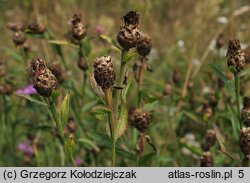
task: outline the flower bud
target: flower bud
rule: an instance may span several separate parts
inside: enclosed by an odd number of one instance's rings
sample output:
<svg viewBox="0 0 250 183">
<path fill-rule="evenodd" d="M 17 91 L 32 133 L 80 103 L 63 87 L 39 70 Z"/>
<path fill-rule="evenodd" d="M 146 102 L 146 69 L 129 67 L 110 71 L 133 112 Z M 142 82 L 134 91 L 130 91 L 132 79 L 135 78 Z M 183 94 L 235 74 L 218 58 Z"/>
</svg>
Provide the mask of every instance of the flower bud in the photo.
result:
<svg viewBox="0 0 250 183">
<path fill-rule="evenodd" d="M 16 31 L 15 33 L 14 31 L 13 38 L 12 36 L 13 42 L 14 42 L 16 46 L 21 45 L 26 41 L 25 35 L 23 31 Z"/>
<path fill-rule="evenodd" d="M 140 109 L 135 109 L 131 114 L 129 119 L 132 126 L 134 126 L 139 132 L 144 133 L 148 128 L 150 120 L 150 116 L 148 112 L 144 110 Z"/>
<path fill-rule="evenodd" d="M 241 112 L 244 123 L 248 128 L 250 125 L 250 97 L 244 97 L 243 104 L 242 112 Z"/>
<path fill-rule="evenodd" d="M 246 155 L 244 156 L 249 156 L 250 154 L 250 127 L 247 128 L 243 127 L 240 131 L 239 141 L 241 149 L 242 149 L 242 152 Z"/>
<path fill-rule="evenodd" d="M 79 68 L 83 71 L 89 70 L 88 69 L 88 65 L 84 59 L 83 58 L 79 58 L 77 63 Z"/>
<path fill-rule="evenodd" d="M 78 39 L 78 40 L 82 40 L 85 37 L 86 33 L 86 28 L 84 24 L 82 22 L 82 18 L 80 14 L 76 14 L 73 16 L 72 25 L 72 30 L 71 30 L 74 37 Z"/>
<path fill-rule="evenodd" d="M 33 58 L 28 64 L 28 70 L 31 80 L 32 78 L 33 85 L 34 87 L 41 96 L 48 97 L 52 94 L 52 91 L 58 87 L 58 82 L 54 74 L 48 69 L 46 65 L 45 60 L 38 58 Z"/>
<path fill-rule="evenodd" d="M 201 157 L 200 160 L 200 166 L 203 167 L 213 167 L 213 158 L 211 153 L 209 152 L 203 152 Z"/>
<path fill-rule="evenodd" d="M 131 48 L 136 47 L 138 41 L 140 37 L 139 29 L 137 28 L 132 29 L 128 27 L 123 27 L 120 31 L 117 36 L 117 40 L 122 47 L 126 50 L 129 50 Z"/>
<path fill-rule="evenodd" d="M 145 57 L 150 53 L 152 45 L 151 39 L 147 36 L 140 36 L 136 47 L 137 47 L 137 50 L 138 54 L 144 57 Z"/>
<path fill-rule="evenodd" d="M 113 66 L 112 59 L 111 61 L 111 56 L 101 56 L 103 57 L 96 58 L 94 61 L 94 77 L 96 81 L 96 82 L 102 89 L 104 91 L 111 88 L 114 85 L 116 76 Z"/>
<path fill-rule="evenodd" d="M 51 69 L 50 67 L 52 73 L 56 78 L 58 82 L 58 84 L 60 84 L 64 82 L 65 78 L 65 72 L 61 66 L 59 62 L 54 62 L 51 67 Z"/>
<path fill-rule="evenodd" d="M 241 48 L 239 40 L 235 39 L 233 39 L 229 40 L 227 55 L 228 61 L 227 61 L 230 71 L 234 73 L 235 74 L 239 73 L 240 71 L 244 69 L 245 63 L 245 59 L 244 52 L 241 51 Z"/>
</svg>

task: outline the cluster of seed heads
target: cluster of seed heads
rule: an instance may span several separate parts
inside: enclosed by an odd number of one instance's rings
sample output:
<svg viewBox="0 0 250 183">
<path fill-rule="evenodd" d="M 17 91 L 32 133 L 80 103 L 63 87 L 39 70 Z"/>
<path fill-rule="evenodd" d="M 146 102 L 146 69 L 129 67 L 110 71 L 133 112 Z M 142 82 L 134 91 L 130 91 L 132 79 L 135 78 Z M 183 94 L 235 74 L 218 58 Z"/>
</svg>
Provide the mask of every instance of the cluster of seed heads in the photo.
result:
<svg viewBox="0 0 250 183">
<path fill-rule="evenodd" d="M 51 70 L 47 68 L 45 60 L 38 58 L 34 58 L 28 62 L 28 71 L 29 75 L 32 80 L 33 84 L 34 87 L 41 96 L 48 97 L 52 94 L 52 91 L 58 87 L 58 82 L 55 76 L 51 71 Z"/>
<path fill-rule="evenodd" d="M 137 12 L 133 11 L 130 11 L 123 16 L 124 25 L 122 26 L 120 31 L 117 36 L 117 40 L 119 43 L 123 48 L 123 49 L 128 50 L 131 48 L 136 47 L 137 49 L 138 54 L 145 57 L 145 56 L 149 54 L 152 46 L 151 39 L 147 36 L 142 34 L 139 29 L 139 22 L 140 16 Z"/>
</svg>

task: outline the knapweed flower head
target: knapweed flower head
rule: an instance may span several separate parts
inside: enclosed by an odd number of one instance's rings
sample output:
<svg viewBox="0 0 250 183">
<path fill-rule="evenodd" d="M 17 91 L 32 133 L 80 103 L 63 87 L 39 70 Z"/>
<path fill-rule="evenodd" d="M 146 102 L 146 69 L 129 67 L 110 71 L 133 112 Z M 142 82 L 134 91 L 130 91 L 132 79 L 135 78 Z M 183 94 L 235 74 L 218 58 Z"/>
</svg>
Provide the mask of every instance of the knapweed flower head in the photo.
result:
<svg viewBox="0 0 250 183">
<path fill-rule="evenodd" d="M 228 57 L 227 63 L 230 70 L 232 72 L 235 74 L 239 73 L 240 71 L 244 69 L 245 63 L 245 59 L 244 52 L 242 52 L 239 40 L 237 39 L 231 39 L 228 44 L 227 59 Z"/>
<path fill-rule="evenodd" d="M 35 88 L 34 88 L 32 84 L 30 84 L 25 86 L 21 88 L 19 88 L 16 92 L 16 94 L 23 95 L 30 95 L 38 93 L 37 92 Z"/>
<path fill-rule="evenodd" d="M 27 140 L 27 141 L 22 142 L 18 144 L 18 150 L 22 152 L 26 155 L 30 156 L 34 155 L 34 151 L 32 147 L 31 141 Z"/>
<path fill-rule="evenodd" d="M 124 17 L 123 15 L 124 24 L 121 28 L 121 29 L 117 36 L 117 40 L 119 43 L 123 48 L 123 49 L 128 50 L 131 48 L 136 47 L 138 41 L 140 37 L 140 34 L 138 26 L 139 22 L 139 14 L 133 11 L 128 12 Z"/>
<path fill-rule="evenodd" d="M 139 109 L 135 109 L 131 114 L 129 118 L 131 125 L 135 127 L 139 132 L 143 133 L 148 129 L 150 120 L 150 116 L 149 112 L 148 112 L 145 110 Z"/>
<path fill-rule="evenodd" d="M 143 36 L 141 35 L 138 40 L 136 48 L 137 48 L 137 51 L 140 56 L 145 57 L 149 54 L 151 50 L 152 44 L 151 38 L 149 36 L 143 35 Z"/>
<path fill-rule="evenodd" d="M 203 152 L 201 157 L 200 160 L 200 166 L 203 167 L 213 167 L 213 159 L 212 155 L 208 150 L 207 152 Z"/>
<path fill-rule="evenodd" d="M 26 41 L 26 38 L 24 32 L 20 30 L 17 30 L 19 31 L 15 31 L 13 34 L 13 38 L 12 36 L 13 42 L 14 42 L 16 46 L 21 45 Z"/>
<path fill-rule="evenodd" d="M 245 128 L 244 126 L 240 131 L 239 141 L 242 152 L 246 155 L 244 156 L 250 156 L 250 127 Z"/>
<path fill-rule="evenodd" d="M 243 101 L 243 105 L 242 112 L 241 112 L 244 124 L 248 127 L 250 127 L 250 97 L 244 97 Z"/>
<path fill-rule="evenodd" d="M 77 157 L 75 160 L 76 165 L 78 166 L 82 166 L 84 162 L 80 157 Z"/>
<path fill-rule="evenodd" d="M 86 27 L 82 22 L 82 16 L 79 14 L 75 14 L 72 19 L 71 22 L 71 28 L 68 33 L 67 36 L 70 41 L 75 44 L 78 45 L 81 43 L 82 39 L 86 36 L 87 32 Z"/>
<path fill-rule="evenodd" d="M 205 136 L 205 141 L 202 145 L 202 149 L 205 151 L 209 151 L 210 148 L 215 145 L 216 141 L 216 134 L 214 130 L 207 130 L 206 137 Z"/>
<path fill-rule="evenodd" d="M 103 57 L 99 57 L 94 60 L 94 77 L 96 81 L 97 84 L 101 87 L 103 91 L 105 91 L 109 89 L 114 85 L 116 76 L 114 69 L 113 63 L 111 59 L 111 56 L 101 56 Z"/>
<path fill-rule="evenodd" d="M 29 75 L 32 80 L 33 84 L 33 86 L 40 95 L 45 97 L 49 97 L 52 93 L 53 90 L 57 89 L 58 85 L 58 82 L 55 76 L 51 71 L 51 70 L 47 68 L 45 60 L 38 58 L 34 58 L 28 62 L 28 71 Z"/>
</svg>

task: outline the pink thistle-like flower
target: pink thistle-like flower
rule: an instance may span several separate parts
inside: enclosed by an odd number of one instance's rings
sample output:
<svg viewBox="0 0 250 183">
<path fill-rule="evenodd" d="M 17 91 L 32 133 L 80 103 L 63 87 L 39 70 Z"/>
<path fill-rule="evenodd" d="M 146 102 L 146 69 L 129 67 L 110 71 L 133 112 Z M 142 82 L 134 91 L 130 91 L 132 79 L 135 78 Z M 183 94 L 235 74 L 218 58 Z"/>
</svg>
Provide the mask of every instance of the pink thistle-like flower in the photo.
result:
<svg viewBox="0 0 250 183">
<path fill-rule="evenodd" d="M 30 156 L 34 155 L 34 151 L 31 145 L 31 142 L 29 141 L 24 141 L 18 144 L 18 149 L 26 155 Z"/>
<path fill-rule="evenodd" d="M 83 164 L 83 160 L 79 157 L 78 156 L 75 160 L 76 165 L 78 166 L 82 166 Z"/>
<path fill-rule="evenodd" d="M 34 89 L 33 85 L 30 84 L 21 88 L 16 91 L 16 94 L 23 95 L 27 95 L 36 94 L 37 92 L 35 88 Z"/>
</svg>

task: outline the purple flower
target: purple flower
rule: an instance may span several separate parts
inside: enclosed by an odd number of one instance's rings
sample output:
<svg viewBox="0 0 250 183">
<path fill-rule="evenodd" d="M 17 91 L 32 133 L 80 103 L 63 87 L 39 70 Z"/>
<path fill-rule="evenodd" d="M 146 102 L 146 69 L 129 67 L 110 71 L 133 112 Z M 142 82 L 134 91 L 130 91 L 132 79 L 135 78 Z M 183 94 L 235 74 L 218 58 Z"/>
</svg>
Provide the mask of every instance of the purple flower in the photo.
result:
<svg viewBox="0 0 250 183">
<path fill-rule="evenodd" d="M 34 86 L 30 84 L 28 85 L 27 85 L 17 90 L 16 93 L 22 95 L 29 95 L 37 93 L 37 90 L 36 92 L 35 88 L 32 87 Z"/>
<path fill-rule="evenodd" d="M 77 166 L 81 166 L 83 164 L 83 160 L 79 157 L 78 156 L 75 160 L 75 162 Z"/>
<path fill-rule="evenodd" d="M 26 155 L 31 156 L 34 154 L 34 151 L 31 145 L 31 142 L 29 141 L 25 141 L 18 144 L 18 149 Z"/>
</svg>

